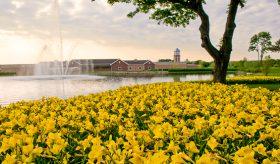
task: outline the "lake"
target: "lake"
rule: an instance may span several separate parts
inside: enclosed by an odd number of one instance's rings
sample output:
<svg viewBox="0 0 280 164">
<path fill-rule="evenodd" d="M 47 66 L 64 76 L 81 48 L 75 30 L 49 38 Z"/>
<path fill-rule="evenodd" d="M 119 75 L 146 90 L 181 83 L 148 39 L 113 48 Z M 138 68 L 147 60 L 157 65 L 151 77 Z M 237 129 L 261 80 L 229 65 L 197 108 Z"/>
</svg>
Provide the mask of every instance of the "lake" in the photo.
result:
<svg viewBox="0 0 280 164">
<path fill-rule="evenodd" d="M 213 75 L 192 75 L 172 76 L 150 77 L 115 77 L 88 75 L 72 75 L 70 76 L 20 76 L 0 77 L 0 105 L 5 105 L 22 100 L 30 100 L 39 99 L 43 97 L 50 97 L 57 96 L 55 97 L 65 98 L 79 95 L 83 95 L 92 93 L 96 93 L 108 90 L 113 90 L 123 86 L 129 86 L 139 84 L 144 84 L 162 82 L 186 81 L 207 80 L 211 79 Z"/>
</svg>

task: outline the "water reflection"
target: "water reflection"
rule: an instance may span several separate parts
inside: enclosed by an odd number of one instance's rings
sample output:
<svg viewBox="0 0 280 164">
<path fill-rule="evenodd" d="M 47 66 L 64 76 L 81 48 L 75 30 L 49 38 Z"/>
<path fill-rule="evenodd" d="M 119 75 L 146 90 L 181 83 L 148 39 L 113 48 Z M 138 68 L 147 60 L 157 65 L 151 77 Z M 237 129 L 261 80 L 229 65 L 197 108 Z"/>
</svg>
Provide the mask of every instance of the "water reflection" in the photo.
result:
<svg viewBox="0 0 280 164">
<path fill-rule="evenodd" d="M 78 76 L 67 76 L 63 77 L 57 76 L 32 76 L 28 77 L 24 76 L 20 77 L 0 77 L 0 104 L 4 105 L 21 100 L 27 100 L 38 99 L 44 96 L 49 97 L 55 96 L 59 97 L 64 98 L 92 93 L 96 93 L 108 90 L 113 90 L 123 86 L 126 86 L 138 84 L 144 84 L 160 82 L 173 82 L 186 81 L 203 80 L 211 79 L 211 75 L 195 75 L 173 76 L 151 77 L 105 77 L 97 76 L 82 75 Z"/>
</svg>

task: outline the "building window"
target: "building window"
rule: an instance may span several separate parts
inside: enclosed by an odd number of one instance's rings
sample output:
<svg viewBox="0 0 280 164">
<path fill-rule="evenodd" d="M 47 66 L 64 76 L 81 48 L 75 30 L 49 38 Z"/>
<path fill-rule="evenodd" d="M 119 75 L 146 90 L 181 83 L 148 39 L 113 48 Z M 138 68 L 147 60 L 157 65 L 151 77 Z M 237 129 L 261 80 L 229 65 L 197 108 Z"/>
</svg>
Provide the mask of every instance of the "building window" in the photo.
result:
<svg viewBox="0 0 280 164">
<path fill-rule="evenodd" d="M 140 66 L 137 68 L 140 70 L 143 68 Z"/>
<path fill-rule="evenodd" d="M 122 70 L 122 67 L 118 67 L 118 70 Z"/>
<path fill-rule="evenodd" d="M 122 62 L 118 61 L 119 64 Z"/>
<path fill-rule="evenodd" d="M 152 69 L 150 65 L 148 68 L 148 70 L 151 70 Z"/>
<path fill-rule="evenodd" d="M 132 70 L 132 67 L 130 66 L 127 68 L 130 70 Z"/>
</svg>

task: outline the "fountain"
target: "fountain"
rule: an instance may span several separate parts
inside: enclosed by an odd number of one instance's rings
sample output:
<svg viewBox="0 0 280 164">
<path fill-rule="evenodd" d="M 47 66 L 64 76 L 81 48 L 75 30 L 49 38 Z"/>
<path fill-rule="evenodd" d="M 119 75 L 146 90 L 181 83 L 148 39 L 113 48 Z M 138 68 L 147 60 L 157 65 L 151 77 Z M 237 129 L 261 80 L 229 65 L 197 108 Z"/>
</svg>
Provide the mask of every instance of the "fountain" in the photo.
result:
<svg viewBox="0 0 280 164">
<path fill-rule="evenodd" d="M 50 27 L 50 33 L 54 35 L 49 38 L 51 40 L 49 44 L 45 44 L 42 48 L 39 54 L 39 60 L 38 58 L 39 63 L 34 67 L 34 75 L 37 76 L 55 76 L 59 77 L 64 78 L 68 75 L 70 75 L 73 73 L 69 72 L 69 66 L 71 59 L 72 58 L 66 58 L 64 54 L 63 44 L 63 40 L 61 24 L 60 17 L 60 11 L 59 0 L 54 0 L 52 5 L 51 8 L 51 17 L 53 21 L 52 25 L 54 25 L 54 28 Z M 72 51 L 73 52 L 68 53 L 72 55 L 74 51 L 74 47 Z"/>
<path fill-rule="evenodd" d="M 42 97 L 52 97 L 54 96 L 64 98 L 81 95 L 106 91 L 116 89 L 123 86 L 139 84 L 143 84 L 159 82 L 170 82 L 178 80 L 183 81 L 195 80 L 201 76 L 204 79 L 210 79 L 211 75 L 193 75 L 174 78 L 166 76 L 149 78 L 145 77 L 141 77 L 137 78 L 133 77 L 103 77 L 91 75 L 83 75 L 80 73 L 73 74 L 73 69 L 79 69 L 82 63 L 83 70 L 87 64 L 83 65 L 84 63 L 78 60 L 71 60 L 77 45 L 71 46 L 70 48 L 70 52 L 65 52 L 63 44 L 63 38 L 60 20 L 60 8 L 58 0 L 53 0 L 52 9 L 52 17 L 49 29 L 52 30 L 50 37 L 45 37 L 47 38 L 44 44 L 38 53 L 38 63 L 35 67 L 33 76 L 22 76 L 0 77 L 0 105 L 5 105 L 22 100 L 28 100 L 39 99 Z M 94 65 L 90 65 L 91 70 Z"/>
</svg>

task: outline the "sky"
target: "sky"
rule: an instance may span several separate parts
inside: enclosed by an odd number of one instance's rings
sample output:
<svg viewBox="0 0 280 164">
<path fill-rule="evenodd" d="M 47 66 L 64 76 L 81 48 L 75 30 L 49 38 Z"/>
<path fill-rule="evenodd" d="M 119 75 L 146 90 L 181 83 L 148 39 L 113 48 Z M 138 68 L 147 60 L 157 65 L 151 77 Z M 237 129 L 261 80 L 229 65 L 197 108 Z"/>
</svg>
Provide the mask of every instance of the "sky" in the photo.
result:
<svg viewBox="0 0 280 164">
<path fill-rule="evenodd" d="M 150 15 L 140 14 L 131 19 L 126 15 L 135 8 L 131 5 L 127 4 L 108 5 L 105 0 L 96 0 L 94 3 L 89 0 L 59 0 L 58 5 L 52 0 L 0 0 L 0 64 L 31 63 L 35 63 L 48 60 L 69 59 L 95 59 L 110 58 L 133 59 L 149 59 L 153 61 L 165 58 L 173 58 L 173 51 L 178 47 L 181 51 L 181 60 L 203 60 L 210 61 L 212 60 L 205 50 L 201 48 L 201 43 L 199 29 L 200 19 L 193 21 L 185 28 L 175 28 L 162 25 L 158 25 L 156 21 L 148 19 Z M 233 44 L 233 51 L 231 56 L 231 60 L 240 60 L 245 57 L 252 60 L 257 60 L 256 52 L 248 53 L 248 47 L 251 36 L 261 31 L 267 31 L 271 33 L 274 42 L 280 37 L 280 9 L 275 0 L 248 0 L 246 6 L 238 11 L 236 21 L 237 27 L 234 35 Z M 217 45 L 223 33 L 225 26 L 227 6 L 230 0 L 208 0 L 204 10 L 210 15 L 211 33 L 211 38 L 214 45 Z M 268 53 L 273 58 L 280 58 L 280 53 L 276 54 Z M 60 36 L 62 36 L 62 47 L 60 41 Z"/>
</svg>

